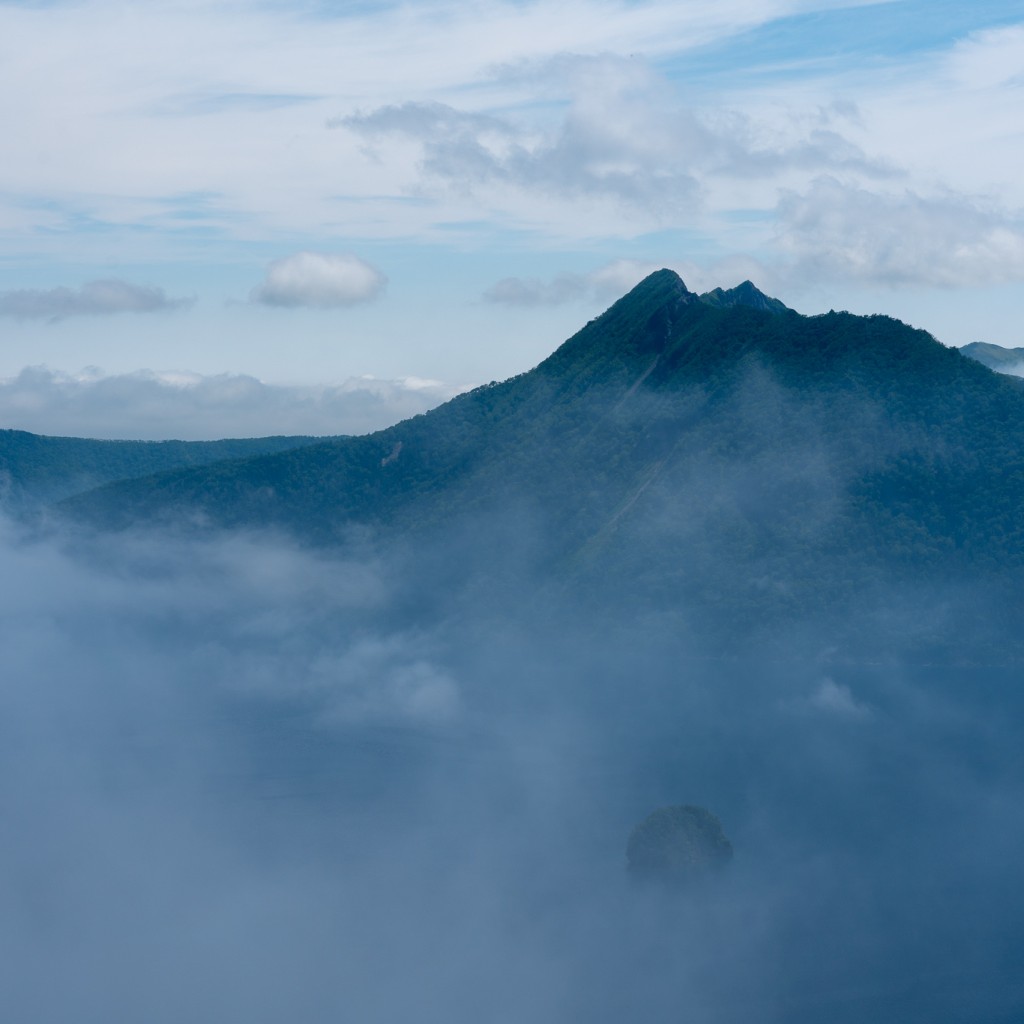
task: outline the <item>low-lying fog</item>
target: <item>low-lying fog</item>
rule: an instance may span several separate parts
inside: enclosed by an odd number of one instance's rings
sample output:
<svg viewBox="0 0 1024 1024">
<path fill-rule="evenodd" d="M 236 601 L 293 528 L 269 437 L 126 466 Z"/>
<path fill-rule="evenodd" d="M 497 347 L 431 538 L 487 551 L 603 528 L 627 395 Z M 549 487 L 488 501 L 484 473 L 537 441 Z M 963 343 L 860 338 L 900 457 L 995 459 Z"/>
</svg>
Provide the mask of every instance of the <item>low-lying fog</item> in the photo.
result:
<svg viewBox="0 0 1024 1024">
<path fill-rule="evenodd" d="M 1021 883 L 1024 697 L 1010 671 L 833 662 L 811 635 L 787 664 L 699 659 L 650 621 L 595 622 L 565 606 L 532 606 L 529 587 L 517 599 L 454 601 L 440 582 L 410 581 L 382 559 L 305 552 L 277 538 L 31 537 L 5 524 L 0 545 L 0 822 L 0 1003 L 11 1022 L 305 1022 L 813 1022 L 1018 1020 L 1024 1003 L 1024 887 Z M 657 806 L 703 804 L 719 816 L 736 852 L 729 870 L 685 892 L 634 883 L 624 869 L 629 829 Z"/>
</svg>

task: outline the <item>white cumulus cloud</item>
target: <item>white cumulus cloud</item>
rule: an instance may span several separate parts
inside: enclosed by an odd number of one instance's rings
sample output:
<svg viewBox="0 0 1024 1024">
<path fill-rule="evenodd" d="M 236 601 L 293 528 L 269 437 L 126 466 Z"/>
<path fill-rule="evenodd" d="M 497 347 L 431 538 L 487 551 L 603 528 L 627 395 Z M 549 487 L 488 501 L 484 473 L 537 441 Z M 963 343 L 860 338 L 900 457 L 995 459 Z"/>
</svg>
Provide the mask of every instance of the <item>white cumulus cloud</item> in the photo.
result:
<svg viewBox="0 0 1024 1024">
<path fill-rule="evenodd" d="M 251 294 L 252 301 L 272 306 L 291 307 L 335 308 L 348 306 L 371 300 L 381 292 L 388 280 L 380 271 L 352 254 L 333 254 L 303 251 L 273 262 L 268 269 L 265 279 Z"/>
</svg>

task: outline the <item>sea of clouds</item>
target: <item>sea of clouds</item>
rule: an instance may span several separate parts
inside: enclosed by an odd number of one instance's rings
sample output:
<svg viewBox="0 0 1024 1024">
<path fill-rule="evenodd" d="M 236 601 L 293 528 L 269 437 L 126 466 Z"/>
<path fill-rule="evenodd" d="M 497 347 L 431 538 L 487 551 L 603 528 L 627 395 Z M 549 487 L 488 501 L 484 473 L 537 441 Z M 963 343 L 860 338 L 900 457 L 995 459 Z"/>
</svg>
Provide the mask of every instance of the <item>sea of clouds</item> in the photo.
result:
<svg viewBox="0 0 1024 1024">
<path fill-rule="evenodd" d="M 1005 670 L 834 661 L 810 627 L 788 661 L 756 662 L 698 656 L 659 624 L 640 617 L 597 622 L 566 601 L 547 602 L 527 577 L 461 595 L 437 571 L 445 552 L 412 561 L 362 547 L 313 553 L 280 536 L 259 533 L 196 537 L 146 531 L 101 537 L 4 524 L 0 533 L 0 810 L 0 985 L 11 1020 L 260 1021 L 342 1019 L 386 1021 L 729 1021 L 998 1020 L 1021 1006 L 1019 857 L 1024 781 L 1018 738 L 1024 703 Z M 625 873 L 624 849 L 631 825 L 666 803 L 704 804 L 719 815 L 737 853 L 730 871 L 683 891 L 636 885 Z"/>
</svg>

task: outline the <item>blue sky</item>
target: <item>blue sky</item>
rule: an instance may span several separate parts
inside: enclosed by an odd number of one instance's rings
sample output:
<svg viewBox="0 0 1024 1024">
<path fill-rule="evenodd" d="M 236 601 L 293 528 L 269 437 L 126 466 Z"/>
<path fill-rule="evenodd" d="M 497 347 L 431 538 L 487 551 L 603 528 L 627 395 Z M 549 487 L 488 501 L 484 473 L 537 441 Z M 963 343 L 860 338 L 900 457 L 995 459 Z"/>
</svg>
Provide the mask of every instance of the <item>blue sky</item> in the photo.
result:
<svg viewBox="0 0 1024 1024">
<path fill-rule="evenodd" d="M 671 265 L 697 290 L 749 279 L 804 313 L 839 308 L 896 315 L 955 345 L 977 340 L 1024 346 L 1024 5 L 1006 2 L 778 0 L 571 0 L 564 2 L 275 3 L 250 0 L 0 2 L 0 121 L 6 133 L 0 183 L 0 425 L 51 432 L 136 436 L 250 434 L 265 407 L 268 432 L 366 430 L 467 386 L 526 370 L 651 269 Z M 112 378 L 123 401 L 111 407 Z"/>
</svg>

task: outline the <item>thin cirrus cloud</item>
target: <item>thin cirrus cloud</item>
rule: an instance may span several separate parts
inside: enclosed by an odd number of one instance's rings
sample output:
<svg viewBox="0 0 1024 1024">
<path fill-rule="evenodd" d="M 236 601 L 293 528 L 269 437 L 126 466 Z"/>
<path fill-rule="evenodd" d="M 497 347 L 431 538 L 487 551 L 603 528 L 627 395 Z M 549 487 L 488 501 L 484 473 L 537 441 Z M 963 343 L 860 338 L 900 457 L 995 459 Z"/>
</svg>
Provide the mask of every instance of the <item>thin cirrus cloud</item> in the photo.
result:
<svg viewBox="0 0 1024 1024">
<path fill-rule="evenodd" d="M 269 267 L 264 281 L 250 292 L 250 301 L 270 306 L 290 308 L 304 307 L 326 309 L 350 306 L 369 301 L 378 296 L 388 282 L 386 276 L 374 267 L 352 254 L 334 254 L 303 251 L 273 262 Z"/>
<path fill-rule="evenodd" d="M 90 281 L 77 288 L 62 286 L 46 289 L 16 289 L 0 291 L 0 315 L 20 319 L 39 319 L 54 322 L 77 316 L 109 315 L 126 312 L 149 313 L 165 311 L 189 305 L 193 300 L 169 297 L 161 287 L 134 284 L 119 279 L 111 278 Z"/>
</svg>

